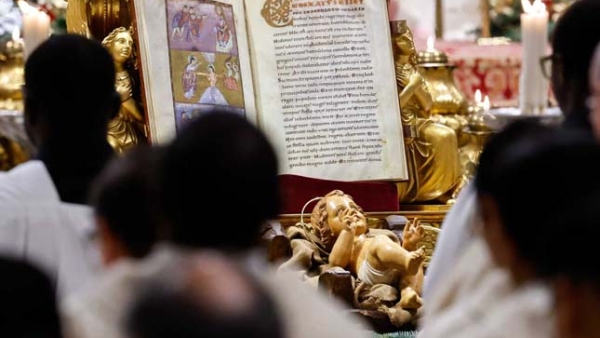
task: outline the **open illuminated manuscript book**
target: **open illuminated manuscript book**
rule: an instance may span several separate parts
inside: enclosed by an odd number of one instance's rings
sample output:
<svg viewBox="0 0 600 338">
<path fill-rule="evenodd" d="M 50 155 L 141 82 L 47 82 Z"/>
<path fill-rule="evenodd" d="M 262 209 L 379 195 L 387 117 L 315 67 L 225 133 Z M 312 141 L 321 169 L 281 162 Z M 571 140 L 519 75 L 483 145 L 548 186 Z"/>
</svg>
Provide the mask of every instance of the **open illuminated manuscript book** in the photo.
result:
<svg viewBox="0 0 600 338">
<path fill-rule="evenodd" d="M 281 173 L 338 181 L 386 180 L 408 180 L 386 0 L 143 0 L 134 2 L 137 31 L 148 119 L 153 142 L 166 142 L 191 118 L 215 108 L 225 108 L 244 115 L 255 123 L 267 134 L 277 150 L 281 165 Z"/>
</svg>

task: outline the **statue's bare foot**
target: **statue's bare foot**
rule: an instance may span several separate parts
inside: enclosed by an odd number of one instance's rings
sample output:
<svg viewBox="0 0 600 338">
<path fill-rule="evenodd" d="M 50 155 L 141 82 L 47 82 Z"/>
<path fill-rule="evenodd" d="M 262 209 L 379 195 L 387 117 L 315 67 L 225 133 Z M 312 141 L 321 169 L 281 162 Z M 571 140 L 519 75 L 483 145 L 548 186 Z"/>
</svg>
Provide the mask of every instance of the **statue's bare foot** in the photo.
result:
<svg viewBox="0 0 600 338">
<path fill-rule="evenodd" d="M 409 275 L 415 275 L 419 270 L 422 264 L 426 258 L 424 247 L 422 247 L 414 251 L 410 252 L 409 251 L 409 256 L 407 264 L 406 273 Z"/>
<path fill-rule="evenodd" d="M 402 309 L 407 310 L 414 310 L 418 309 L 423 305 L 423 301 L 416 291 L 411 288 L 407 288 L 401 291 L 401 299 L 399 304 Z"/>
</svg>

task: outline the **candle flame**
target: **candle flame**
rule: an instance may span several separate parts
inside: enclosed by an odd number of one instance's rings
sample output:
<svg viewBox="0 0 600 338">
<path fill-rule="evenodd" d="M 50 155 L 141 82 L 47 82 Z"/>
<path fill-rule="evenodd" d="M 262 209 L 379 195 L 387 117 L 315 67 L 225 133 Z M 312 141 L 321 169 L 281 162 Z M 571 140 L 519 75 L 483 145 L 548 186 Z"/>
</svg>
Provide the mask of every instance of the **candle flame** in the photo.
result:
<svg viewBox="0 0 600 338">
<path fill-rule="evenodd" d="M 435 38 L 433 36 L 429 36 L 427 40 L 427 49 L 431 51 L 431 50 L 435 50 Z"/>
<path fill-rule="evenodd" d="M 475 103 L 477 104 L 481 104 L 482 102 L 482 94 L 480 89 L 477 89 L 475 93 L 474 99 L 475 97 Z"/>
<path fill-rule="evenodd" d="M 15 27 L 12 32 L 12 40 L 15 41 L 19 40 L 20 36 L 20 31 L 18 27 Z"/>
<path fill-rule="evenodd" d="M 546 7 L 544 3 L 540 0 L 535 0 L 532 5 L 532 3 L 528 0 L 521 0 L 522 5 L 524 13 L 529 14 L 541 14 L 546 12 Z"/>
<path fill-rule="evenodd" d="M 35 7 L 30 5 L 30 4 L 23 0 L 18 0 L 18 6 L 22 13 L 26 14 L 30 14 L 34 13 L 38 11 Z"/>
<path fill-rule="evenodd" d="M 489 97 L 486 94 L 483 104 L 484 111 L 489 111 L 491 107 L 491 105 Z"/>
</svg>

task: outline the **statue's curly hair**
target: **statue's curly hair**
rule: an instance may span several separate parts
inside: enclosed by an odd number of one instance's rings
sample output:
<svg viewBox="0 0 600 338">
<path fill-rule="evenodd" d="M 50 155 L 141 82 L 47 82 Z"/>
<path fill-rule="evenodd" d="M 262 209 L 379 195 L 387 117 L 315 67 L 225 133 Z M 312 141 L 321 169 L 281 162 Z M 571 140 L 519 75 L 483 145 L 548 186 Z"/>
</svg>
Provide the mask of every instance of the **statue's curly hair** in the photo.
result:
<svg viewBox="0 0 600 338">
<path fill-rule="evenodd" d="M 326 202 L 327 198 L 333 196 L 346 196 L 353 200 L 352 196 L 349 195 L 340 190 L 334 190 L 324 196 L 319 200 L 315 206 L 311 215 L 311 223 L 313 231 L 318 235 L 322 243 L 326 249 L 331 250 L 335 241 L 334 235 L 329 225 L 327 220 L 328 216 L 326 208 L 327 203 Z M 364 212 L 358 205 L 357 207 L 359 211 Z"/>
<path fill-rule="evenodd" d="M 102 41 L 102 46 L 109 50 L 113 44 L 115 40 L 117 35 L 121 33 L 126 33 L 130 34 L 133 39 L 134 35 L 134 30 L 133 26 L 129 28 L 119 27 L 115 29 L 105 37 Z M 125 68 L 131 71 L 138 69 L 136 48 L 132 48 L 132 55 L 125 65 Z"/>
</svg>

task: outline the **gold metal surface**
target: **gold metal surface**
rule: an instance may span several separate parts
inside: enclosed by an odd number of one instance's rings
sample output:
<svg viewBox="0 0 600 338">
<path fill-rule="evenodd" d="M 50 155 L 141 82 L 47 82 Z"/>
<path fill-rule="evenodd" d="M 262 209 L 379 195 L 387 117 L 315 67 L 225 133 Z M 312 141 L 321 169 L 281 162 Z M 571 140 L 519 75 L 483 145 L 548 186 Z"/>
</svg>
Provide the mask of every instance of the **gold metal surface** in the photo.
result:
<svg viewBox="0 0 600 338">
<path fill-rule="evenodd" d="M 117 27 L 129 27 L 132 23 L 132 17 L 130 7 L 131 5 L 130 0 L 68 0 L 67 13 L 66 12 L 67 29 L 69 33 L 78 34 L 101 40 Z"/>
<path fill-rule="evenodd" d="M 403 203 L 423 202 L 437 200 L 445 202 L 451 199 L 452 192 L 460 183 L 461 172 L 459 160 L 457 135 L 454 130 L 444 125 L 435 123 L 431 115 L 431 110 L 433 103 L 432 94 L 423 73 L 423 69 L 418 64 L 417 53 L 413 40 L 413 35 L 405 21 L 397 21 L 391 23 L 393 49 L 394 53 L 396 77 L 401 108 L 401 119 L 403 124 L 409 175 L 409 181 L 397 183 L 399 198 Z"/>
<path fill-rule="evenodd" d="M 18 110 L 22 109 L 22 95 L 21 88 L 24 83 L 24 68 L 23 47 L 22 43 L 11 39 L 6 45 L 4 49 L 4 53 L 0 54 L 0 110 L 4 109 L 9 110 Z"/>
<path fill-rule="evenodd" d="M 427 48 L 427 50 L 419 52 L 417 58 L 419 64 L 424 70 L 424 75 L 433 99 L 433 103 L 430 112 L 435 115 L 438 114 L 458 114 L 463 115 L 467 114 L 468 107 L 468 103 L 465 97 L 455 84 L 454 79 L 453 72 L 455 68 L 449 61 L 447 54 L 434 48 Z"/>
</svg>

